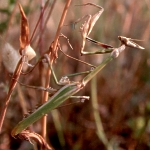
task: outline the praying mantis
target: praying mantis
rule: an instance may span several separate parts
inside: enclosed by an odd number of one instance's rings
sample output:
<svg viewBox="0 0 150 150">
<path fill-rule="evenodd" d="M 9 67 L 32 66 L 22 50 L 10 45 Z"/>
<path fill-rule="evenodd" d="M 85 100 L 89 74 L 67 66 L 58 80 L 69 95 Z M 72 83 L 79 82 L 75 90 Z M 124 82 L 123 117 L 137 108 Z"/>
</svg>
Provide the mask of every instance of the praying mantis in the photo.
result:
<svg viewBox="0 0 150 150">
<path fill-rule="evenodd" d="M 130 38 L 120 36 L 118 37 L 121 42 L 121 46 L 117 48 L 113 48 L 111 53 L 109 57 L 105 59 L 102 63 L 95 68 L 86 76 L 79 82 L 70 82 L 70 81 L 66 83 L 64 81 L 64 86 L 53 95 L 46 103 L 41 106 L 26 118 L 24 119 L 20 122 L 17 125 L 12 131 L 12 136 L 17 136 L 15 135 L 19 134 L 29 126 L 38 120 L 43 116 L 58 106 L 72 96 L 77 93 L 84 88 L 89 81 L 95 76 L 105 67 L 107 63 L 114 59 L 118 57 L 121 52 L 125 50 L 126 47 L 131 47 L 139 49 L 144 49 L 144 48 L 136 44 L 134 45 L 131 44 L 132 42 Z M 45 54 L 44 57 L 46 59 L 49 66 L 52 72 L 54 78 L 57 84 L 62 85 L 60 82 L 58 82 L 53 69 L 52 65 L 50 64 L 50 60 L 49 56 Z M 136 47 L 134 46 L 137 45 Z"/>
<path fill-rule="evenodd" d="M 57 84 L 62 86 L 58 91 L 51 89 L 45 89 L 41 88 L 41 90 L 45 90 L 53 94 L 53 96 L 49 98 L 49 100 L 41 106 L 38 108 L 32 113 L 17 124 L 12 131 L 11 135 L 14 137 L 15 136 L 20 136 L 25 133 L 27 127 L 32 124 L 38 120 L 43 116 L 47 114 L 52 110 L 56 108 L 61 104 L 68 99 L 72 97 L 75 97 L 74 95 L 84 88 L 87 84 L 93 78 L 112 60 L 118 57 L 121 52 L 125 50 L 126 47 L 131 47 L 139 49 L 144 49 L 144 48 L 133 42 L 132 39 L 121 36 L 117 37 L 121 42 L 121 46 L 117 48 L 114 48 L 114 47 L 94 40 L 88 37 L 91 32 L 93 28 L 93 27 L 99 18 L 102 13 L 104 9 L 100 6 L 96 5 L 92 3 L 87 3 L 82 5 L 90 5 L 95 6 L 100 9 L 94 16 L 89 15 L 87 20 L 85 22 L 80 29 L 82 37 L 82 42 L 80 51 L 81 55 L 85 55 L 100 54 L 110 53 L 110 56 L 104 60 L 101 64 L 96 67 L 94 65 L 94 68 L 90 71 L 87 74 L 82 80 L 77 82 L 75 81 L 70 81 L 67 76 L 63 77 L 62 80 L 58 81 L 53 68 L 52 64 L 50 63 L 52 58 L 51 55 L 45 54 L 41 57 L 40 61 L 46 61 L 52 73 L 54 79 Z M 84 51 L 86 40 L 88 40 L 98 45 L 103 47 L 104 49 L 93 52 L 88 52 Z M 24 62 L 26 57 L 26 53 L 24 53 L 21 58 L 18 64 L 20 64 L 19 74 L 15 73 L 18 75 L 17 77 L 13 76 L 11 80 L 16 81 L 15 84 L 16 84 L 18 79 L 21 73 L 22 66 Z M 84 100 L 85 99 L 89 99 L 89 97 L 87 96 L 76 96 L 76 97 Z"/>
</svg>

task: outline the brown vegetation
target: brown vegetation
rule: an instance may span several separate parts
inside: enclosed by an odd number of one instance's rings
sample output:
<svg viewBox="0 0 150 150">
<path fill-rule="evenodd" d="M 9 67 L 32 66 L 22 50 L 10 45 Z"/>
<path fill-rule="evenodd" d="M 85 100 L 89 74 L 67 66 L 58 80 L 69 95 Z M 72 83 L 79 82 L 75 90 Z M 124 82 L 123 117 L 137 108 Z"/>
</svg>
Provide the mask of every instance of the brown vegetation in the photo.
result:
<svg viewBox="0 0 150 150">
<path fill-rule="evenodd" d="M 150 60 L 149 56 L 150 26 L 149 16 L 150 10 L 150 1 L 134 0 L 130 1 L 124 0 L 120 1 L 116 0 L 90 0 L 88 1 L 104 7 L 104 11 L 92 30 L 89 37 L 98 41 L 117 47 L 119 44 L 118 35 L 144 40 L 138 43 L 143 46 L 146 50 L 139 50 L 132 48 L 128 49 L 116 59 L 110 63 L 97 75 L 95 83 L 89 84 L 77 95 L 92 96 L 93 84 L 96 86 L 97 93 L 96 97 L 98 101 L 97 107 L 102 125 L 106 137 L 115 148 L 121 150 L 135 150 L 145 150 L 149 149 L 149 133 L 150 127 L 149 116 L 150 110 L 149 93 L 150 89 L 149 80 L 149 74 Z M 97 128 L 94 115 L 94 107 L 91 99 L 82 103 L 78 103 L 56 109 L 47 115 L 47 140 L 54 149 L 75 149 L 79 150 L 90 149 L 97 150 L 102 149 L 106 150 L 106 146 L 97 133 Z M 19 122 L 28 111 L 34 109 L 37 104 L 41 103 L 43 91 L 27 88 L 18 84 L 13 92 L 6 114 L 2 131 L 0 135 L 0 146 L 2 150 L 10 149 L 11 150 L 22 150 L 33 149 L 33 146 L 28 142 L 15 139 L 10 134 L 15 125 Z M 74 0 L 69 7 L 61 32 L 68 37 L 73 48 L 73 51 L 64 38 L 60 38 L 60 45 L 63 51 L 73 57 L 92 64 L 97 65 L 110 54 L 101 55 L 81 56 L 80 53 L 82 39 L 80 32 L 80 27 L 84 20 L 73 27 L 73 22 L 85 15 L 90 14 L 96 14 L 97 8 L 89 6 L 74 6 L 76 5 L 86 3 L 86 0 Z M 30 43 L 36 52 L 37 57 L 29 62 L 34 65 L 43 53 L 45 53 L 56 36 L 57 29 L 66 1 L 57 1 L 55 3 L 49 2 L 38 27 Z M 8 1 L 0 1 L 0 34 L 3 39 L 14 47 L 19 51 L 20 21 L 20 15 L 19 8 L 15 2 Z M 63 75 L 90 70 L 90 67 L 80 62 L 76 61 L 64 56 L 65 55 L 58 50 L 58 58 L 52 63 L 57 76 L 60 79 Z M 42 5 L 41 1 L 25 1 L 19 0 L 22 6 L 28 19 L 31 36 L 38 20 L 40 15 L 40 8 Z M 22 75 L 19 79 L 20 82 L 27 85 L 42 86 L 46 83 L 45 78 L 49 73 L 46 67 L 43 69 L 43 64 L 39 64 L 39 66 L 35 68 L 33 72 L 25 76 Z M 4 104 L 12 75 L 10 75 L 4 66 L 0 54 L 0 112 Z M 86 51 L 94 51 L 102 48 L 90 42 L 86 41 L 85 48 Z M 37 122 L 29 129 L 35 132 L 41 134 L 41 124 Z M 70 77 L 70 81 L 81 81 L 84 75 L 80 76 Z M 50 79 L 50 86 L 56 89 L 61 88 L 53 83 L 53 79 Z M 62 105 L 75 102 L 75 99 L 69 99 Z M 3 40 L 0 38 L 0 53 L 2 52 Z M 52 7 L 52 13 L 47 17 Z"/>
</svg>

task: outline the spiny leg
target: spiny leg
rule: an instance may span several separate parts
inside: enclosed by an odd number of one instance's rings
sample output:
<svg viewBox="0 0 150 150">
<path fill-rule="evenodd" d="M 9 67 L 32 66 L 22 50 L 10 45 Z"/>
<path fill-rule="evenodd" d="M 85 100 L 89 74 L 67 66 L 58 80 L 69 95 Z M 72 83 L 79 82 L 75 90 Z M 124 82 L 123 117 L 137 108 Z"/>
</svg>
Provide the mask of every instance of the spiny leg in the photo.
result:
<svg viewBox="0 0 150 150">
<path fill-rule="evenodd" d="M 89 37 L 86 37 L 87 40 L 93 43 L 106 49 L 106 53 L 107 51 L 107 50 L 111 52 L 113 51 L 114 47 L 110 45 L 104 43 L 94 40 Z"/>
<path fill-rule="evenodd" d="M 21 72 L 21 75 L 26 75 L 32 72 L 35 68 L 35 66 L 36 68 L 38 64 L 42 61 L 42 57 L 41 57 L 38 62 L 34 65 L 32 65 L 32 69 L 26 72 Z"/>
<path fill-rule="evenodd" d="M 50 69 L 51 69 L 52 74 L 54 78 L 55 83 L 58 85 L 66 85 L 72 83 L 77 83 L 79 82 L 70 81 L 68 77 L 80 75 L 84 74 L 88 74 L 93 71 L 95 67 L 94 67 L 89 71 L 82 72 L 78 73 L 71 74 L 64 76 L 59 80 L 61 81 L 58 81 L 58 80 L 55 73 L 53 68 L 50 62 L 50 59 L 48 55 L 46 53 L 44 56 L 47 61 L 48 64 Z"/>
<path fill-rule="evenodd" d="M 80 5 L 77 6 L 82 6 L 91 5 L 100 9 L 96 14 L 92 16 L 93 15 L 89 15 L 88 19 L 84 22 L 80 28 L 81 33 L 82 37 L 82 41 L 81 48 L 80 53 L 81 51 L 81 55 L 85 55 L 100 54 L 108 53 L 112 52 L 113 48 L 112 46 L 96 41 L 88 37 L 88 36 L 91 32 L 95 24 L 104 10 L 101 6 L 91 3 L 88 3 Z M 85 47 L 86 40 L 88 40 L 106 49 L 96 51 L 94 52 L 90 52 L 84 51 L 84 47 Z"/>
<path fill-rule="evenodd" d="M 84 64 L 88 65 L 92 67 L 97 67 L 93 65 L 83 61 L 75 58 L 63 52 L 61 48 L 59 42 L 57 46 L 58 48 L 59 46 L 60 51 L 67 57 L 75 60 Z M 26 72 L 21 72 L 22 75 L 26 75 L 32 72 L 38 64 L 42 61 L 43 61 L 43 57 L 44 57 L 43 55 L 35 65 L 32 65 L 25 61 L 26 64 L 30 67 L 32 67 L 32 69 Z M 62 37 L 66 38 L 68 43 L 71 48 L 72 49 L 73 49 L 70 43 L 68 38 L 64 35 L 61 33 L 60 37 Z"/>
<path fill-rule="evenodd" d="M 77 101 L 77 100 L 74 102 L 69 103 L 56 107 L 56 109 L 68 106 L 79 103 L 84 103 L 86 101 L 84 100 L 89 100 L 91 98 L 88 96 L 71 96 L 70 98 L 80 99 Z"/>
<path fill-rule="evenodd" d="M 51 88 L 53 87 L 46 88 L 41 86 L 37 86 L 27 85 L 22 83 L 18 81 L 17 81 L 21 86 L 25 86 L 25 87 L 34 89 L 39 90 L 46 91 L 50 93 L 50 94 L 54 94 L 59 90 L 55 89 Z"/>
<path fill-rule="evenodd" d="M 58 45 L 59 49 L 65 56 L 74 60 L 82 63 L 87 65 L 91 67 L 97 67 L 93 65 L 84 61 L 80 60 L 69 55 L 64 52 L 63 51 L 59 43 Z M 68 38 L 62 34 L 61 33 L 60 38 L 61 36 L 67 39 L 68 43 L 71 48 L 72 49 L 73 49 L 70 43 Z"/>
<path fill-rule="evenodd" d="M 59 37 L 62 37 L 66 39 L 68 44 L 73 51 L 73 48 L 68 37 L 61 33 Z"/>
<path fill-rule="evenodd" d="M 47 64 L 48 62 L 48 65 L 51 70 L 54 80 L 57 85 L 65 85 L 70 83 L 70 81 L 68 77 L 61 78 L 61 79 L 59 82 L 56 76 L 53 68 L 51 62 L 50 64 L 50 59 L 49 55 L 45 54 L 44 55 L 44 59 L 45 57 Z"/>
<path fill-rule="evenodd" d="M 84 55 L 89 55 L 98 54 L 102 54 L 111 53 L 113 51 L 114 47 L 110 45 L 97 41 L 92 39 L 88 37 L 86 37 L 87 40 L 95 44 L 104 48 L 105 49 L 99 50 L 92 52 L 83 51 L 83 49 L 81 49 L 81 54 Z"/>
<path fill-rule="evenodd" d="M 91 15 L 85 15 L 75 21 L 73 23 L 73 27 L 75 30 L 75 25 L 86 18 L 92 18 L 91 17 Z M 79 5 L 78 5 L 76 6 L 81 6 Z M 88 20 L 89 19 L 87 19 L 87 20 Z"/>
</svg>

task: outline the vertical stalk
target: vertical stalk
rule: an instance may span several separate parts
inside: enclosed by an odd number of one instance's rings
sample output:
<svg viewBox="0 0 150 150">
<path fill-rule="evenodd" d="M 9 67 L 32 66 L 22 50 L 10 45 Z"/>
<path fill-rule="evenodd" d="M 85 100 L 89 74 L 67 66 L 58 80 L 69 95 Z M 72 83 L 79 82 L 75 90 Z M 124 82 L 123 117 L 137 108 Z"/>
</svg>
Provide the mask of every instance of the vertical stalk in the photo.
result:
<svg viewBox="0 0 150 150">
<path fill-rule="evenodd" d="M 46 127 L 47 121 L 47 117 L 48 116 L 44 115 L 41 120 L 41 125 L 42 131 L 41 132 L 42 136 L 46 141 L 46 135 L 47 131 Z M 51 74 L 51 70 L 49 69 L 47 69 L 46 75 L 45 88 L 49 88 L 50 78 Z M 44 92 L 43 99 L 42 98 L 42 103 L 45 103 L 48 99 L 48 92 Z"/>
<path fill-rule="evenodd" d="M 67 0 L 65 7 L 60 20 L 56 34 L 54 41 L 53 53 L 54 52 L 55 52 L 58 42 L 58 40 L 62 26 L 63 26 L 64 22 L 68 9 L 69 5 L 70 7 L 71 0 Z M 42 131 L 42 135 L 45 140 L 46 138 L 46 126 L 47 118 L 45 115 L 42 119 L 42 129 L 43 127 Z M 47 69 L 46 78 L 45 84 L 45 88 L 48 88 L 49 86 L 50 80 L 51 70 L 49 69 Z M 44 92 L 43 101 L 41 102 L 45 103 L 48 99 L 48 92 Z M 53 59 L 51 62 L 52 65 L 53 61 Z M 44 0 L 40 0 L 42 1 Z"/>
<path fill-rule="evenodd" d="M 47 7 L 49 2 L 49 0 L 47 0 L 46 4 L 45 5 L 42 10 L 38 20 L 36 24 L 32 34 L 30 38 L 30 42 L 29 42 L 30 44 L 33 39 L 33 35 L 34 36 L 38 26 L 41 20 L 41 18 L 42 18 Z M 43 28 L 42 33 L 44 29 L 45 28 Z"/>
<path fill-rule="evenodd" d="M 55 52 L 56 51 L 57 43 L 58 45 L 58 40 L 62 26 L 63 26 L 66 15 L 71 2 L 71 0 L 67 0 L 65 7 L 62 14 L 61 19 L 59 23 L 58 27 L 54 41 L 53 52 Z M 56 53 L 57 53 L 58 52 L 56 52 Z"/>
<path fill-rule="evenodd" d="M 62 26 L 63 26 L 64 22 L 68 9 L 69 5 L 70 7 L 71 0 L 67 0 L 64 10 L 62 14 L 61 19 L 59 23 L 58 27 L 54 41 L 53 53 L 54 52 L 58 53 L 55 51 L 58 43 L 58 40 Z M 46 138 L 46 126 L 47 118 L 45 115 L 42 119 L 42 135 L 45 140 Z M 50 69 L 47 69 L 46 77 L 45 88 L 48 88 L 49 86 L 51 71 Z M 43 101 L 43 103 L 47 101 L 48 99 L 48 92 L 44 92 Z M 53 59 L 51 57 L 51 64 L 53 63 Z"/>
<path fill-rule="evenodd" d="M 44 43 L 43 38 L 43 32 L 44 28 L 43 30 L 44 24 L 44 15 L 41 15 L 40 22 L 40 32 L 39 45 L 39 49 L 41 56 L 43 52 L 43 46 L 44 44 L 43 41 Z M 46 142 L 47 136 L 47 115 L 44 115 L 41 119 L 41 134 L 42 136 L 45 140 Z M 51 73 L 50 69 L 47 68 L 47 71 L 45 77 L 46 78 L 45 81 L 44 86 L 45 88 L 49 88 L 50 77 Z M 43 94 L 42 92 L 42 104 L 44 104 L 48 99 L 48 92 L 44 92 Z M 44 4 L 46 7 L 45 3 L 45 0 L 40 0 L 41 2 L 41 14 L 44 14 Z M 43 74 L 42 76 L 43 72 L 42 74 L 43 70 L 40 74 L 42 75 L 40 75 L 42 86 L 43 84 L 42 80 Z M 40 65 L 40 68 L 38 69 L 42 70 L 44 69 L 43 66 Z M 42 150 L 43 150 L 42 146 L 41 149 Z"/>
<path fill-rule="evenodd" d="M 40 31 L 39 44 L 40 53 L 42 56 L 43 46 L 44 44 L 43 41 L 44 43 L 43 38 L 43 33 L 44 19 L 44 15 L 41 15 L 40 22 Z M 44 8 L 45 2 L 44 1 L 46 0 L 41 0 L 41 14 L 44 14 Z"/>
<path fill-rule="evenodd" d="M 2 127 L 6 113 L 9 102 L 13 91 L 16 86 L 17 82 L 18 78 L 19 79 L 22 68 L 25 60 L 24 61 L 25 57 L 24 55 L 23 57 L 21 57 L 17 65 L 14 73 L 13 74 L 10 84 L 6 99 L 5 100 L 4 106 L 3 107 L 1 111 L 0 118 L 0 135 L 1 133 Z"/>
<path fill-rule="evenodd" d="M 44 30 L 46 27 L 48 21 L 51 15 L 57 1 L 58 0 L 54 0 L 51 6 L 51 9 L 50 9 L 46 18 L 43 26 L 44 26 L 43 28 L 43 32 L 42 30 L 43 34 L 45 30 Z"/>
<path fill-rule="evenodd" d="M 97 92 L 97 80 L 96 75 L 91 81 L 91 100 L 93 109 L 94 117 L 96 125 L 96 130 L 98 131 L 96 131 L 99 138 L 102 142 L 106 148 L 108 150 L 113 150 L 113 148 L 108 141 L 108 140 L 105 134 L 101 119 L 99 115 L 98 107 Z"/>
</svg>

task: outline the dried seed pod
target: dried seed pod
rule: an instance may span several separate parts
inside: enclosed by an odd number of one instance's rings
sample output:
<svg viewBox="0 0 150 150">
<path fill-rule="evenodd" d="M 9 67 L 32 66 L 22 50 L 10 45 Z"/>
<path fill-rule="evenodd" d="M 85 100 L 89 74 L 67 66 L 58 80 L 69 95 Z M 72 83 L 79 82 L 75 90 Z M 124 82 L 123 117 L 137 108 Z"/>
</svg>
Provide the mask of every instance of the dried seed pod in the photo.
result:
<svg viewBox="0 0 150 150">
<path fill-rule="evenodd" d="M 31 48 L 29 41 L 30 43 L 29 38 L 29 27 L 27 18 L 25 14 L 21 5 L 19 4 L 20 11 L 21 15 L 21 27 L 20 42 L 20 49 L 19 51 L 21 55 L 26 55 L 28 59 L 28 61 L 35 57 L 36 55 L 36 54 L 32 47 Z"/>
<path fill-rule="evenodd" d="M 20 51 L 22 51 L 29 43 L 29 27 L 26 15 L 25 14 L 21 5 L 19 4 L 18 3 L 21 15 L 21 28 L 20 43 Z M 21 54 L 23 53 L 21 52 L 20 52 Z"/>
<path fill-rule="evenodd" d="M 4 65 L 8 71 L 8 72 L 13 73 L 15 70 L 20 58 L 20 54 L 8 43 L 7 43 L 5 44 L 4 45 L 4 46 L 2 50 L 2 60 Z"/>
<path fill-rule="evenodd" d="M 28 61 L 29 61 L 35 57 L 36 55 L 35 51 L 33 49 L 30 45 L 31 44 L 27 45 L 24 49 L 24 52 L 27 57 Z"/>
</svg>

